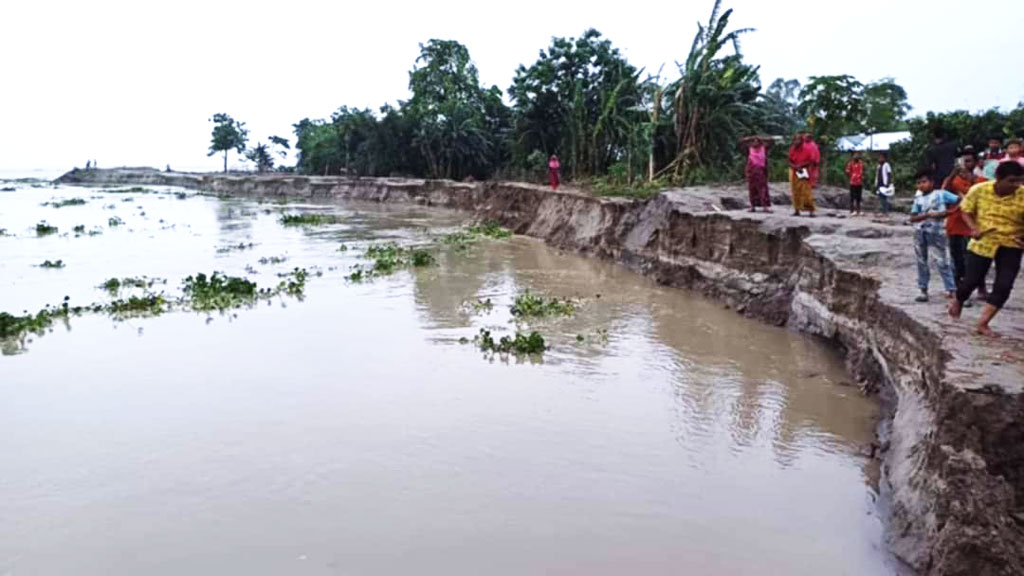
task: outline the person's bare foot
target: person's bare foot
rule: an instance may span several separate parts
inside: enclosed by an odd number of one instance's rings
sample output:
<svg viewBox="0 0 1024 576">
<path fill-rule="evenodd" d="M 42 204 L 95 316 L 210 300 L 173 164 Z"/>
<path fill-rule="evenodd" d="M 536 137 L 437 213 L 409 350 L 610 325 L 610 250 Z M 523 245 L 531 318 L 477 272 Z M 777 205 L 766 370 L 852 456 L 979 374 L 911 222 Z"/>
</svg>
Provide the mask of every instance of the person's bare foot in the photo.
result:
<svg viewBox="0 0 1024 576">
<path fill-rule="evenodd" d="M 948 308 L 948 313 L 950 317 L 954 319 L 958 319 L 961 317 L 962 309 L 962 303 L 955 299 L 949 303 Z"/>
<path fill-rule="evenodd" d="M 974 330 L 975 334 L 992 338 L 998 338 L 1001 336 L 993 331 L 986 325 L 977 325 Z"/>
</svg>

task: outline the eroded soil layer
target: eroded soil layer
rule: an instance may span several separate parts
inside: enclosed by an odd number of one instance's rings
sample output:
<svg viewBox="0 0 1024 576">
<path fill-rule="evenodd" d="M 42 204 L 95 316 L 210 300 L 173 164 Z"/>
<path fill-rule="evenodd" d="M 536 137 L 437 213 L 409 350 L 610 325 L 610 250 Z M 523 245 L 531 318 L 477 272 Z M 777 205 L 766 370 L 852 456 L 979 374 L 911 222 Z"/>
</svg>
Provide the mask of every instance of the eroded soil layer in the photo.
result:
<svg viewBox="0 0 1024 576">
<path fill-rule="evenodd" d="M 570 190 L 554 193 L 540 186 L 506 183 L 464 184 L 438 181 L 328 177 L 185 174 L 143 169 L 73 171 L 60 178 L 62 183 L 93 185 L 174 185 L 226 196 L 323 198 L 417 203 L 469 211 L 482 221 L 494 221 L 519 233 L 540 238 L 555 246 L 619 262 L 662 283 L 697 290 L 749 317 L 819 335 L 845 350 L 848 367 L 867 392 L 879 394 L 889 407 L 878 452 L 884 463 L 892 551 L 923 574 L 1024 574 L 1024 534 L 1016 522 L 1018 502 L 1024 501 L 1024 298 L 1020 288 L 996 321 L 1004 336 L 999 341 L 972 336 L 969 329 L 980 308 L 968 309 L 959 323 L 946 317 L 940 289 L 936 288 L 931 303 L 915 304 L 916 286 L 911 229 L 900 219 L 843 218 L 837 212 L 810 219 L 785 216 L 785 207 L 772 214 L 743 212 L 742 188 L 692 188 L 666 191 L 649 200 L 600 199 Z M 823 205 L 840 204 L 827 193 Z"/>
</svg>

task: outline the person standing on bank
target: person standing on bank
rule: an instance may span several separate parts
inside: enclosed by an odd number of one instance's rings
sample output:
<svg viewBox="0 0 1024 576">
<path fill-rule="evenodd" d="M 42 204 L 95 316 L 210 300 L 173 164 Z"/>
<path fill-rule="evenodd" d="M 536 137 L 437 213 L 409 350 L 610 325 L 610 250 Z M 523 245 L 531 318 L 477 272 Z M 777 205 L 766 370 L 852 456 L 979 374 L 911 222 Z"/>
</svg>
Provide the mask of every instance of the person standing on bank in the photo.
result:
<svg viewBox="0 0 1024 576">
<path fill-rule="evenodd" d="M 997 168 L 994 181 L 977 184 L 969 191 L 961 208 L 964 220 L 971 229 L 973 238 L 968 247 L 965 280 L 957 290 L 956 299 L 949 305 L 949 316 L 959 318 L 964 304 L 973 292 L 983 281 L 991 265 L 995 263 L 996 277 L 975 330 L 978 335 L 997 336 L 988 326 L 1009 298 L 1024 255 L 1024 166 L 1015 162 L 1002 162 Z"/>
<path fill-rule="evenodd" d="M 800 211 L 807 211 L 810 217 L 814 217 L 815 207 L 813 192 L 813 188 L 820 157 L 816 145 L 811 141 L 809 133 L 799 132 L 794 137 L 789 151 L 788 158 L 790 169 L 790 178 L 792 202 L 794 209 L 794 216 L 800 216 Z"/>
<path fill-rule="evenodd" d="M 895 187 L 893 181 L 892 168 L 888 158 L 888 154 L 880 151 L 878 160 L 879 164 L 876 170 L 875 183 L 876 194 L 878 195 L 882 213 L 887 215 L 890 210 L 890 199 L 895 193 Z"/>
<path fill-rule="evenodd" d="M 966 270 L 966 260 L 967 246 L 971 236 L 971 229 L 963 219 L 960 207 L 956 206 L 950 210 L 950 214 L 946 221 L 946 231 L 954 273 L 954 279 L 958 288 L 962 285 Z M 977 163 L 973 148 L 967 146 L 962 153 L 960 163 L 943 183 L 942 188 L 952 192 L 958 196 L 962 202 L 968 192 L 975 184 L 988 180 L 982 176 L 978 176 L 975 171 Z M 984 280 L 978 289 L 979 297 L 986 297 Z M 970 299 L 964 304 L 970 307 Z"/>
<path fill-rule="evenodd" d="M 915 302 L 927 302 L 930 277 L 929 264 L 929 249 L 933 251 L 940 276 L 948 298 L 953 300 L 957 289 L 949 262 L 947 241 L 944 223 L 950 212 L 950 208 L 959 202 L 959 197 L 949 191 L 933 188 L 930 170 L 922 170 L 915 176 L 918 192 L 911 209 L 910 221 L 915 227 L 914 243 L 917 266 L 918 286 L 921 293 L 915 298 Z"/>
<path fill-rule="evenodd" d="M 854 151 L 851 159 L 845 168 L 845 172 L 849 179 L 850 199 L 850 212 L 851 216 L 861 214 L 861 207 L 865 166 L 859 151 Z"/>
<path fill-rule="evenodd" d="M 955 141 L 946 139 L 946 132 L 942 129 L 935 129 L 934 134 L 934 142 L 926 150 L 927 167 L 931 170 L 931 177 L 935 188 L 941 187 L 942 183 L 953 170 L 957 159 L 957 147 Z"/>
<path fill-rule="evenodd" d="M 557 191 L 560 184 L 560 163 L 557 155 L 551 155 L 548 163 L 549 175 L 549 179 L 552 190 Z"/>
<path fill-rule="evenodd" d="M 768 153 L 774 142 L 770 139 L 764 139 L 754 136 L 741 139 L 740 144 L 741 148 L 745 148 L 747 153 L 747 161 L 745 170 L 748 188 L 750 207 L 750 212 L 756 212 L 756 207 L 763 207 L 765 212 L 771 212 L 771 203 L 768 184 Z"/>
</svg>

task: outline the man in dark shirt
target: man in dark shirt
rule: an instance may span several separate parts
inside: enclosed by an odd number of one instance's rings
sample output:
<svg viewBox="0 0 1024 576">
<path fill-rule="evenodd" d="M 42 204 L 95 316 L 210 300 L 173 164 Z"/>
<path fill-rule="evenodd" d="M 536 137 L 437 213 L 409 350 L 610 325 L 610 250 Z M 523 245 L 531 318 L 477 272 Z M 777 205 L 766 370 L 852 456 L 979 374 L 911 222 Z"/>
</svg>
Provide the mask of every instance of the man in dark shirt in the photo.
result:
<svg viewBox="0 0 1024 576">
<path fill-rule="evenodd" d="M 933 144 L 929 146 L 926 152 L 926 158 L 927 166 L 932 175 L 932 179 L 934 187 L 940 187 L 946 178 L 953 170 L 956 164 L 957 156 L 957 152 L 956 143 L 951 140 L 947 141 L 945 131 L 938 129 L 933 132 L 934 138 Z"/>
</svg>

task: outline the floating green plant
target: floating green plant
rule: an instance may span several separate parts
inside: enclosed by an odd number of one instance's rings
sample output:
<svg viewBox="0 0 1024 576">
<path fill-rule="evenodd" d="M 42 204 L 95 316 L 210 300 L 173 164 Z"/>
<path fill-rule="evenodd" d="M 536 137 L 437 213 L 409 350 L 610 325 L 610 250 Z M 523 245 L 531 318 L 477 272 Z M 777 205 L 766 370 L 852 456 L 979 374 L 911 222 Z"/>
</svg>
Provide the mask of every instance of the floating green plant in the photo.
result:
<svg viewBox="0 0 1024 576">
<path fill-rule="evenodd" d="M 86 233 L 85 226 L 83 225 L 78 225 L 74 226 L 73 230 L 75 234 L 82 234 Z"/>
<path fill-rule="evenodd" d="M 64 268 L 65 266 L 62 260 L 51 261 L 47 259 L 43 263 L 39 265 L 42 268 L 49 268 L 53 269 Z"/>
<path fill-rule="evenodd" d="M 41 221 L 36 225 L 35 229 L 37 236 L 45 236 L 57 233 L 59 229 L 55 226 L 48 225 L 45 221 Z"/>
<path fill-rule="evenodd" d="M 361 271 L 356 281 L 360 281 L 366 277 L 376 277 L 389 275 L 400 269 L 411 267 L 424 267 L 433 265 L 437 262 L 435 256 L 424 248 L 412 248 L 400 246 L 393 242 L 370 245 L 364 253 L 364 257 L 373 261 L 373 265 L 367 271 L 358 265 L 353 270 Z"/>
<path fill-rule="evenodd" d="M 121 290 L 133 288 L 148 290 L 152 289 L 156 284 L 167 284 L 167 280 L 158 278 L 150 278 L 144 276 L 138 277 L 110 278 L 99 286 L 107 291 L 113 298 L 117 296 Z"/>
<path fill-rule="evenodd" d="M 183 200 L 188 198 L 187 194 L 183 192 L 177 192 L 176 194 L 175 192 L 175 197 L 180 200 Z"/>
<path fill-rule="evenodd" d="M 492 311 L 494 306 L 492 301 L 489 297 L 485 300 L 477 300 L 471 304 L 473 311 L 477 313 L 484 312 L 486 313 Z"/>
<path fill-rule="evenodd" d="M 513 337 L 503 336 L 496 342 L 490 330 L 481 328 L 479 334 L 474 338 L 474 342 L 482 351 L 503 354 L 511 353 L 517 355 L 538 354 L 544 352 L 547 348 L 544 338 L 537 332 L 532 332 L 527 335 L 517 331 Z"/>
<path fill-rule="evenodd" d="M 302 214 L 283 214 L 279 219 L 279 223 L 285 226 L 313 226 L 333 224 L 341 222 L 339 217 L 330 214 L 314 213 L 304 213 Z"/>
<path fill-rule="evenodd" d="M 203 273 L 187 277 L 183 282 L 183 289 L 186 303 L 193 309 L 199 311 L 224 310 L 253 304 L 257 300 L 259 293 L 256 283 L 243 278 L 227 276 L 219 272 L 215 272 L 209 276 Z"/>
<path fill-rule="evenodd" d="M 125 222 L 119 217 L 115 216 L 108 219 L 108 227 L 116 227 L 121 225 Z"/>
<path fill-rule="evenodd" d="M 562 316 L 570 316 L 574 314 L 577 305 L 573 300 L 567 299 L 547 298 L 533 293 L 528 290 L 514 298 L 515 302 L 511 307 L 511 313 L 515 318 Z"/>
<path fill-rule="evenodd" d="M 274 256 L 270 257 L 262 257 L 258 260 L 259 264 L 264 265 L 275 265 L 283 263 L 287 261 L 287 257 L 283 256 Z"/>
<path fill-rule="evenodd" d="M 138 296 L 133 295 L 125 299 L 115 300 L 108 305 L 106 309 L 110 314 L 116 317 L 137 316 L 156 316 L 168 310 L 168 303 L 162 294 L 148 294 L 150 295 Z"/>
<path fill-rule="evenodd" d="M 79 206 L 84 205 L 88 202 L 81 198 L 72 198 L 68 199 L 57 201 L 46 202 L 41 205 L 45 206 L 49 206 L 55 208 L 59 208 L 73 206 Z"/>
<path fill-rule="evenodd" d="M 241 251 L 253 248 L 255 244 L 250 242 L 249 244 L 241 243 L 234 245 L 217 248 L 216 253 L 221 254 L 228 253 L 236 251 Z"/>
<path fill-rule="evenodd" d="M 488 222 L 481 224 L 472 226 L 455 231 L 446 235 L 442 238 L 442 242 L 446 244 L 452 245 L 461 250 L 467 249 L 471 245 L 476 243 L 484 239 L 504 239 L 513 236 L 512 232 L 493 222 Z"/>
<path fill-rule="evenodd" d="M 122 194 L 131 193 L 148 194 L 152 192 L 152 191 L 146 188 L 136 186 L 136 187 L 109 189 L 102 190 L 102 192 L 113 194 Z"/>
</svg>

